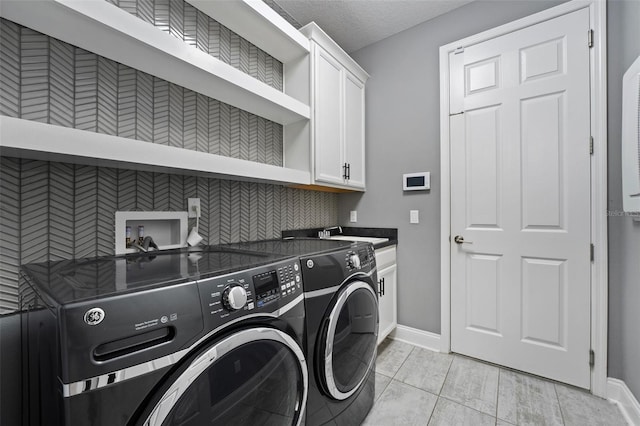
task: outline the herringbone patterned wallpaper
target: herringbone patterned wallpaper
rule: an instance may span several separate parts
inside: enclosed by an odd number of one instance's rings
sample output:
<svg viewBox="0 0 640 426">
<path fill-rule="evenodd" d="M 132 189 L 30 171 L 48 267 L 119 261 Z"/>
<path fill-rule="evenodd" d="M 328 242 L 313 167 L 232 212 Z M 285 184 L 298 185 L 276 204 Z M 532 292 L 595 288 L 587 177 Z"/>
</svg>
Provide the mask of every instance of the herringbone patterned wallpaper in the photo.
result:
<svg viewBox="0 0 640 426">
<path fill-rule="evenodd" d="M 182 0 L 106 0 L 144 21 L 149 23 L 183 41 L 188 44 L 197 48 L 279 90 L 283 91 L 283 64 L 257 47 L 189 4 Z"/>
<path fill-rule="evenodd" d="M 337 194 L 299 190 L 279 186 L 186 176 L 0 157 L 0 313 L 10 312 L 18 307 L 19 265 L 32 262 L 114 254 L 114 212 L 123 210 L 186 211 L 188 197 L 200 197 L 202 206 L 201 233 L 211 244 L 279 237 L 281 230 L 324 226 L 337 223 Z M 0 18 L 0 114 L 64 126 L 170 145 L 276 165 L 282 165 L 282 126 L 230 106 L 4 20 Z M 155 14 L 159 4 L 173 5 L 174 1 L 144 0 L 128 2 L 120 1 L 122 7 L 127 2 L 135 5 L 138 16 L 144 13 L 144 5 L 153 5 Z M 189 25 L 184 24 L 183 31 L 187 34 Z"/>
<path fill-rule="evenodd" d="M 282 126 L 229 105 L 49 37 L 0 18 L 0 114 L 58 125 L 205 152 L 279 166 L 282 166 Z"/>
<path fill-rule="evenodd" d="M 4 312 L 17 308 L 18 269 L 24 263 L 114 254 L 114 220 L 116 211 L 130 210 L 153 211 L 186 211 L 188 197 L 200 197 L 203 214 L 200 223 L 200 232 L 210 244 L 273 238 L 280 238 L 280 230 L 324 226 L 337 223 L 337 198 L 335 194 L 286 188 L 282 186 L 136 171 L 0 157 L 0 303 Z"/>
</svg>

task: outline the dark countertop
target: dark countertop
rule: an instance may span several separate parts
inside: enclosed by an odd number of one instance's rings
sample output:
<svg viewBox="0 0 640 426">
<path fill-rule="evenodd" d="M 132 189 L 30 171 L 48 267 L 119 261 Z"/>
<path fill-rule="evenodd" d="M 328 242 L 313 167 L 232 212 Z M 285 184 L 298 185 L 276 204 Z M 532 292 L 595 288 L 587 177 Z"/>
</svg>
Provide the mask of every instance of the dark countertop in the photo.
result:
<svg viewBox="0 0 640 426">
<path fill-rule="evenodd" d="M 387 238 L 390 240 L 382 243 L 374 244 L 374 248 L 377 249 L 398 244 L 398 232 L 397 228 L 378 228 L 356 227 L 342 227 L 342 231 L 341 235 L 337 229 L 333 229 L 330 231 L 331 235 L 338 235 L 372 237 Z M 310 229 L 288 230 L 284 230 L 281 234 L 283 238 L 294 237 L 317 238 L 318 232 L 323 230 L 325 228 L 308 228 Z"/>
</svg>

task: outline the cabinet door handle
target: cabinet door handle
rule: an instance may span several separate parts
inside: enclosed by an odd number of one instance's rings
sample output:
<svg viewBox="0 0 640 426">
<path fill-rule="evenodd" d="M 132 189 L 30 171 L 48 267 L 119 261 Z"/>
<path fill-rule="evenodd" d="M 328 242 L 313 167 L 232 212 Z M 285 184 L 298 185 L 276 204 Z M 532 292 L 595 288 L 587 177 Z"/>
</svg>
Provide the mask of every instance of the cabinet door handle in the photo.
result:
<svg viewBox="0 0 640 426">
<path fill-rule="evenodd" d="M 342 176 L 344 180 L 348 179 L 347 170 L 347 163 L 344 163 L 342 167 L 343 169 L 343 176 Z"/>
<path fill-rule="evenodd" d="M 386 291 L 385 284 L 385 279 L 383 276 L 382 281 L 382 291 L 384 297 Z"/>
<path fill-rule="evenodd" d="M 385 278 L 381 278 L 378 282 L 379 286 L 379 290 L 378 293 L 380 297 L 384 296 L 385 292 Z"/>
<path fill-rule="evenodd" d="M 349 180 L 350 178 L 350 163 L 346 163 L 347 176 L 346 179 Z"/>
</svg>

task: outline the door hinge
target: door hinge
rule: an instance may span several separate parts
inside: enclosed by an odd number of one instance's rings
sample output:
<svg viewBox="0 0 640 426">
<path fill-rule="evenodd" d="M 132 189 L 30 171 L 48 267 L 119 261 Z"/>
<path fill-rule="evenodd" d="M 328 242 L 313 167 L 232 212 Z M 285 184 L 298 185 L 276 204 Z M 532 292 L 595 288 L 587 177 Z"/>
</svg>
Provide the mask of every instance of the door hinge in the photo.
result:
<svg viewBox="0 0 640 426">
<path fill-rule="evenodd" d="M 594 349 L 590 349 L 589 354 L 589 363 L 590 367 L 593 367 L 595 364 L 595 354 L 593 350 Z"/>
<path fill-rule="evenodd" d="M 588 47 L 591 48 L 593 47 L 594 32 L 591 28 L 588 32 Z"/>
<path fill-rule="evenodd" d="M 459 54 L 464 52 L 464 47 L 462 46 L 460 46 L 456 48 L 453 53 L 455 54 Z"/>
<path fill-rule="evenodd" d="M 594 153 L 594 141 L 593 136 L 590 136 L 590 154 L 593 155 Z"/>
<path fill-rule="evenodd" d="M 590 244 L 590 258 L 591 262 L 594 262 L 595 258 L 595 248 L 594 244 Z"/>
</svg>

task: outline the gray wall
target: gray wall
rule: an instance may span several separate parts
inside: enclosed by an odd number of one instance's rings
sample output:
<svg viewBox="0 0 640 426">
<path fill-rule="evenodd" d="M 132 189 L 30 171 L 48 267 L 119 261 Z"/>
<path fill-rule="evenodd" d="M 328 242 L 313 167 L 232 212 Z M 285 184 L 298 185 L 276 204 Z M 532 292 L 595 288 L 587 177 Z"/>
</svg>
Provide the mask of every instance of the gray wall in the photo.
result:
<svg viewBox="0 0 640 426">
<path fill-rule="evenodd" d="M 631 217 L 612 215 L 609 220 L 609 376 L 624 380 L 636 397 L 640 400 L 640 227 L 640 222 L 634 222 Z M 622 77 L 625 71 L 640 54 L 640 0 L 613 0 L 608 3 L 608 167 L 608 184 L 609 210 L 613 212 L 622 212 L 621 167 L 621 113 Z"/>
<path fill-rule="evenodd" d="M 562 2 L 534 1 L 503 1 L 497 2 L 477 1 L 360 50 L 351 55 L 371 75 L 366 90 L 367 190 L 365 194 L 340 194 L 340 221 L 344 226 L 348 224 L 350 210 L 358 210 L 358 226 L 385 227 L 397 227 L 399 232 L 398 261 L 398 320 L 400 324 L 440 334 L 440 213 L 439 54 L 440 46 L 537 12 Z M 430 192 L 403 193 L 401 183 L 402 173 L 430 171 L 432 180 Z M 412 208 L 420 211 L 420 224 L 409 224 L 409 212 Z"/>
</svg>

